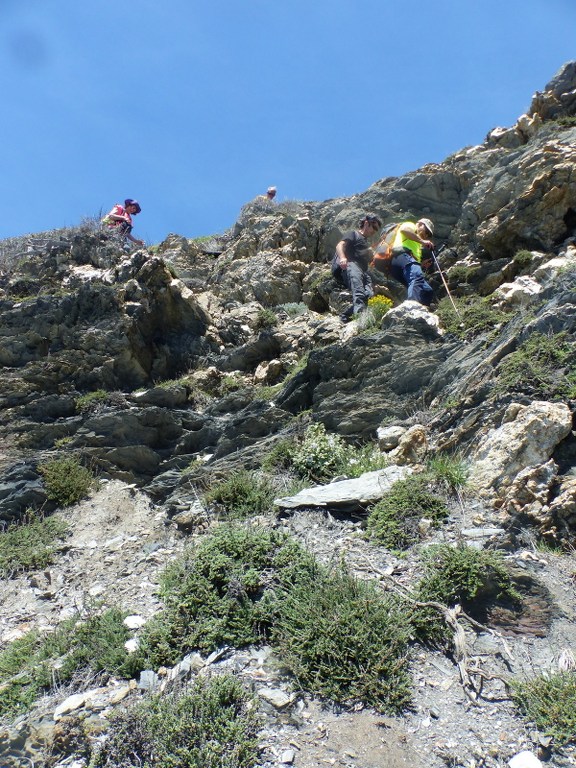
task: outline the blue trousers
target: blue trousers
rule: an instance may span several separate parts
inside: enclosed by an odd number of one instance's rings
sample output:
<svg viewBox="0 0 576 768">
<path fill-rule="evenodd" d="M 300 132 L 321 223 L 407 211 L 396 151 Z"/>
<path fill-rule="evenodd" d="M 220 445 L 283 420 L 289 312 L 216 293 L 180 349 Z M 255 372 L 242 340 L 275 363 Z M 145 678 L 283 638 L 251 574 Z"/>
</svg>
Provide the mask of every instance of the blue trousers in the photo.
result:
<svg viewBox="0 0 576 768">
<path fill-rule="evenodd" d="M 430 305 L 433 295 L 433 290 L 427 281 L 420 265 L 411 253 L 407 252 L 403 252 L 392 257 L 390 270 L 392 277 L 407 287 L 407 299 L 416 301 L 426 306 Z"/>
</svg>

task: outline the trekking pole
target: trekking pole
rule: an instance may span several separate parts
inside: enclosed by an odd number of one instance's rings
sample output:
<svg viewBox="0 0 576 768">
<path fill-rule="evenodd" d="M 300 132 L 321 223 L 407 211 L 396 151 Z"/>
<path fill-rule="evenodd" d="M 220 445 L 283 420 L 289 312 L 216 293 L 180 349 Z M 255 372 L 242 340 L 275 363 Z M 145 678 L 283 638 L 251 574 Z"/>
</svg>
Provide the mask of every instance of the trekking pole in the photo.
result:
<svg viewBox="0 0 576 768">
<path fill-rule="evenodd" d="M 439 264 L 436 253 L 433 248 L 431 251 L 434 263 L 440 275 L 448 296 L 449 297 L 455 312 L 459 319 L 462 320 L 462 319 L 454 301 L 449 289 L 445 278 Z"/>
</svg>

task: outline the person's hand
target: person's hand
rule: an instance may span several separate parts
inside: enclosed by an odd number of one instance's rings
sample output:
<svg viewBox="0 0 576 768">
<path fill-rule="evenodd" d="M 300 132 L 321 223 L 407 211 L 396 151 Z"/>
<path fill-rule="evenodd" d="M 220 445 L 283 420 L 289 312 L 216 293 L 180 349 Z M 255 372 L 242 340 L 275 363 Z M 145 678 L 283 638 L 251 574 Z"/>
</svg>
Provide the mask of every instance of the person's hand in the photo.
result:
<svg viewBox="0 0 576 768">
<path fill-rule="evenodd" d="M 338 266 L 342 269 L 346 269 L 347 267 L 347 262 L 348 264 L 346 257 L 342 257 L 341 255 L 338 260 Z"/>
<path fill-rule="evenodd" d="M 422 246 L 430 250 L 434 248 L 434 245 L 432 241 L 428 240 L 423 240 L 421 244 L 422 244 Z"/>
</svg>

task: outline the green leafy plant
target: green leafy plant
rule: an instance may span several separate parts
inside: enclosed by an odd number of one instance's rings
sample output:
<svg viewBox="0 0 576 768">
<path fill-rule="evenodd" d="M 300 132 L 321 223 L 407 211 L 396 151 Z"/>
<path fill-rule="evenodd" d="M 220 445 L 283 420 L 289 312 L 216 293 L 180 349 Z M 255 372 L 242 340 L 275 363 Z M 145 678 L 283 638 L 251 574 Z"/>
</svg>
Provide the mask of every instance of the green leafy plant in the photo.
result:
<svg viewBox="0 0 576 768">
<path fill-rule="evenodd" d="M 469 470 L 464 460 L 454 455 L 450 455 L 445 453 L 439 453 L 434 456 L 428 458 L 426 462 L 428 473 L 433 480 L 449 492 L 453 493 L 458 491 L 466 486 L 468 479 Z"/>
<path fill-rule="evenodd" d="M 61 507 L 69 506 L 79 501 L 87 495 L 95 483 L 94 475 L 76 459 L 71 456 L 52 460 L 38 466 L 38 470 L 43 477 L 48 499 Z"/>
<path fill-rule="evenodd" d="M 459 603 L 466 612 L 478 620 L 486 620 L 485 613 L 488 607 L 503 601 L 519 607 L 522 598 L 516 588 L 501 556 L 497 553 L 468 546 L 451 546 L 443 544 L 428 547 L 424 553 L 424 574 L 416 590 L 419 602 L 437 602 L 451 607 Z M 424 609 L 416 616 L 415 621 L 420 637 L 432 642 L 447 640 L 446 627 L 441 623 L 437 613 L 428 609 Z"/>
<path fill-rule="evenodd" d="M 405 550 L 419 539 L 418 524 L 423 517 L 436 523 L 445 518 L 449 512 L 445 502 L 439 495 L 429 474 L 411 475 L 404 479 L 395 482 L 386 496 L 373 506 L 367 519 L 367 533 L 369 537 L 392 550 Z"/>
<path fill-rule="evenodd" d="M 496 372 L 497 377 L 494 390 L 498 394 L 517 392 L 527 394 L 537 398 L 556 400 L 576 397 L 576 345 L 570 341 L 566 332 L 553 335 L 534 333 L 513 352 L 506 356 L 500 363 Z"/>
<path fill-rule="evenodd" d="M 371 312 L 374 318 L 373 323 L 380 326 L 383 316 L 393 307 L 393 303 L 391 299 L 383 295 L 376 295 L 368 299 L 368 308 Z"/>
<path fill-rule="evenodd" d="M 240 647 L 267 639 L 284 592 L 301 581 L 313 579 L 317 567 L 313 559 L 290 538 L 278 532 L 225 525 L 170 566 L 161 578 L 160 591 L 165 607 L 144 629 L 139 650 L 136 655 L 141 668 L 174 663 L 191 650 L 210 652 L 223 645 Z"/>
<path fill-rule="evenodd" d="M 528 268 L 532 262 L 533 258 L 531 251 L 523 249 L 516 252 L 513 258 L 514 264 L 521 270 Z"/>
<path fill-rule="evenodd" d="M 408 667 L 407 641 L 410 630 L 407 615 L 391 597 L 385 595 L 372 583 L 359 580 L 344 572 L 332 574 L 326 572 L 319 575 L 313 585 L 304 581 L 292 591 L 282 606 L 275 632 L 275 637 L 283 662 L 294 675 L 301 686 L 314 694 L 348 705 L 361 702 L 374 706 L 379 712 L 398 713 L 410 702 L 411 688 Z"/>
<path fill-rule="evenodd" d="M 256 473 L 242 470 L 233 473 L 227 478 L 214 486 L 207 491 L 204 497 L 207 504 L 216 506 L 220 510 L 229 518 L 244 518 L 255 515 L 270 513 L 276 493 L 275 487 L 269 477 Z"/>
<path fill-rule="evenodd" d="M 278 323 L 278 318 L 274 311 L 268 308 L 263 308 L 258 311 L 255 326 L 255 330 L 267 330 L 275 327 Z"/>
<path fill-rule="evenodd" d="M 109 394 L 104 390 L 100 389 L 95 391 L 87 393 L 78 397 L 75 402 L 76 410 L 80 413 L 85 413 L 97 410 L 98 406 L 104 404 Z"/>
<path fill-rule="evenodd" d="M 455 303 L 458 310 L 458 315 L 454 310 L 451 302 L 447 296 L 439 302 L 436 312 L 444 329 L 462 339 L 471 339 L 483 334 L 487 334 L 487 342 L 491 341 L 492 336 L 500 325 L 509 321 L 510 316 L 493 306 L 488 299 L 475 296 L 461 298 L 456 298 Z"/>
<path fill-rule="evenodd" d="M 447 276 L 449 283 L 453 286 L 457 286 L 460 284 L 467 284 L 474 273 L 474 269 L 463 264 L 457 264 L 448 269 Z"/>
<path fill-rule="evenodd" d="M 68 681 L 81 670 L 87 672 L 130 676 L 133 670 L 131 659 L 123 646 L 130 634 L 122 622 L 126 614 L 115 608 L 100 612 L 94 611 L 84 618 L 77 616 L 62 623 L 53 633 L 43 635 L 36 630 L 15 641 L 0 653 L 0 686 L 2 693 L 0 700 L 0 717 L 12 716 L 27 710 L 40 693 Z"/>
<path fill-rule="evenodd" d="M 95 751 L 90 763 L 90 768 L 113 768 L 138 765 L 150 768 L 254 768 L 258 760 L 258 732 L 259 726 L 255 701 L 243 688 L 238 680 L 230 676 L 221 675 L 208 679 L 197 679 L 186 691 L 150 697 L 112 717 L 107 738 Z"/>
<path fill-rule="evenodd" d="M 552 737 L 556 746 L 562 746 L 576 742 L 576 671 L 570 670 L 553 674 L 542 674 L 530 680 L 522 681 L 517 680 L 512 682 L 512 694 L 514 702 L 524 716 L 546 735 Z"/>
<path fill-rule="evenodd" d="M 44 568 L 53 562 L 56 542 L 63 539 L 67 536 L 69 528 L 66 522 L 56 517 L 44 518 L 29 512 L 24 522 L 17 524 L 12 524 L 4 531 L 0 533 L 0 577 L 5 578 L 22 571 Z"/>
</svg>

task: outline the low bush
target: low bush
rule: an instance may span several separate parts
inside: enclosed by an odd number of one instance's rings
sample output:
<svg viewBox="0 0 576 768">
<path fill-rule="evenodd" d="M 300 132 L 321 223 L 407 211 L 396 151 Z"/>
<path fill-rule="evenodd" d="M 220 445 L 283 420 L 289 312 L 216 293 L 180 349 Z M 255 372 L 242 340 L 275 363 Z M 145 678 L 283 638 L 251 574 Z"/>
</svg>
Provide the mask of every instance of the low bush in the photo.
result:
<svg viewBox="0 0 576 768">
<path fill-rule="evenodd" d="M 253 768 L 258 762 L 258 734 L 259 725 L 255 702 L 236 678 L 222 675 L 208 679 L 199 679 L 183 692 L 153 696 L 114 715 L 111 719 L 109 733 L 103 744 L 94 751 L 89 768 L 127 768 L 131 766 L 144 766 L 150 768 Z"/>
<path fill-rule="evenodd" d="M 27 710 L 40 693 L 70 680 L 79 672 L 96 674 L 103 673 L 130 677 L 134 669 L 124 646 L 130 634 L 122 622 L 126 614 L 117 609 L 109 609 L 102 612 L 93 612 L 83 619 L 77 616 L 62 623 L 54 632 L 44 635 L 34 631 L 15 641 L 0 653 L 0 687 L 2 691 L 0 702 L 0 717 L 14 716 Z"/>
<path fill-rule="evenodd" d="M 445 544 L 428 547 L 424 553 L 424 574 L 417 588 L 417 597 L 420 602 L 437 602 L 450 607 L 460 604 L 467 613 L 480 621 L 486 621 L 486 609 L 500 601 L 520 605 L 521 597 L 514 585 L 510 575 L 501 556 L 497 553 L 468 546 L 453 547 Z M 437 612 L 429 609 L 423 609 L 414 619 L 420 638 L 429 642 L 442 642 L 448 639 L 447 630 L 441 621 Z"/>
<path fill-rule="evenodd" d="M 261 308 L 258 312 L 255 325 L 255 330 L 267 330 L 275 327 L 278 323 L 278 318 L 273 310 L 266 308 Z"/>
<path fill-rule="evenodd" d="M 367 533 L 369 537 L 392 550 L 405 550 L 419 539 L 418 525 L 422 517 L 436 523 L 445 518 L 450 513 L 444 500 L 440 497 L 429 474 L 411 475 L 394 483 L 389 492 L 378 502 L 371 509 L 367 519 Z"/>
<path fill-rule="evenodd" d="M 514 681 L 512 685 L 512 696 L 515 703 L 523 715 L 530 721 L 542 732 L 553 739 L 556 746 L 563 746 L 570 743 L 576 743 L 576 671 L 571 670 L 554 674 L 543 674 L 527 681 Z"/>
<path fill-rule="evenodd" d="M 6 530 L 0 533 L 0 578 L 7 578 L 22 571 L 45 568 L 53 562 L 55 550 L 55 544 L 67 536 L 69 529 L 65 521 L 54 517 L 42 518 L 29 513 L 28 519 L 22 523 L 10 525 Z"/>
<path fill-rule="evenodd" d="M 383 295 L 376 295 L 368 299 L 368 308 L 371 312 L 373 316 L 375 324 L 379 326 L 385 314 L 393 307 L 393 303 L 391 299 Z"/>
<path fill-rule="evenodd" d="M 233 473 L 226 479 L 209 489 L 204 496 L 207 505 L 213 505 L 228 518 L 244 518 L 255 515 L 265 514 L 271 511 L 276 492 L 274 485 L 268 477 L 252 472 L 242 470 Z"/>
<path fill-rule="evenodd" d="M 431 478 L 440 486 L 450 493 L 456 493 L 467 485 L 469 470 L 464 460 L 457 456 L 444 453 L 439 453 L 427 459 L 427 471 Z"/>
<path fill-rule="evenodd" d="M 89 413 L 97 410 L 99 406 L 103 405 L 107 401 L 108 393 L 104 390 L 100 389 L 95 391 L 87 393 L 76 398 L 75 405 L 77 412 L 82 413 Z"/>
<path fill-rule="evenodd" d="M 168 568 L 161 578 L 160 591 L 165 607 L 144 629 L 136 659 L 141 668 L 175 663 L 184 655 L 193 650 L 210 652 L 223 645 L 229 645 L 236 648 L 268 639 L 272 625 L 285 591 L 303 580 L 308 581 L 314 578 L 317 568 L 313 559 L 292 540 L 279 532 L 223 525 L 215 534 L 190 550 Z"/>
<path fill-rule="evenodd" d="M 313 585 L 305 582 L 294 588 L 283 604 L 275 631 L 275 638 L 283 662 L 294 675 L 301 687 L 312 693 L 346 705 L 362 702 L 375 707 L 378 711 L 397 714 L 408 705 L 412 693 L 408 668 L 407 641 L 410 631 L 407 615 L 390 596 L 386 596 L 373 584 L 356 579 L 347 573 L 336 574 L 322 573 Z"/>
<path fill-rule="evenodd" d="M 506 356 L 500 363 L 496 371 L 495 394 L 519 393 L 526 394 L 535 399 L 560 400 L 576 397 L 576 345 L 570 341 L 566 331 L 558 334 L 550 335 L 534 333 L 513 352 Z"/>
<path fill-rule="evenodd" d="M 293 469 L 300 477 L 319 483 L 326 482 L 338 475 L 344 475 L 348 477 L 357 477 L 365 472 L 386 467 L 388 462 L 385 454 L 381 453 L 376 446 L 369 444 L 357 448 L 347 445 L 339 435 L 328 433 L 322 423 L 315 423 L 308 426 L 303 438 L 298 441 L 284 441 L 274 449 L 274 456 L 268 457 L 268 465 L 275 461 L 285 469 Z"/>
<path fill-rule="evenodd" d="M 494 334 L 499 327 L 510 320 L 510 316 L 501 310 L 492 306 L 489 299 L 476 296 L 454 299 L 459 314 L 455 312 L 449 297 L 443 298 L 439 303 L 436 311 L 442 326 L 446 331 L 462 339 L 471 339 L 483 334 L 487 334 L 487 342 L 491 341 Z"/>
<path fill-rule="evenodd" d="M 521 270 L 528 268 L 532 262 L 533 258 L 532 252 L 525 249 L 523 249 L 516 252 L 513 258 L 513 263 Z"/>
<path fill-rule="evenodd" d="M 48 499 L 60 507 L 70 506 L 84 498 L 95 484 L 95 478 L 91 471 L 85 467 L 76 459 L 71 456 L 52 460 L 38 466 L 38 470 L 42 476 Z"/>
</svg>

